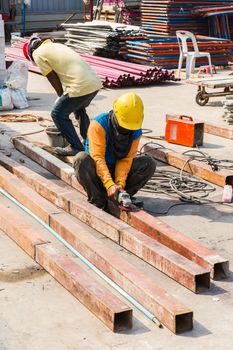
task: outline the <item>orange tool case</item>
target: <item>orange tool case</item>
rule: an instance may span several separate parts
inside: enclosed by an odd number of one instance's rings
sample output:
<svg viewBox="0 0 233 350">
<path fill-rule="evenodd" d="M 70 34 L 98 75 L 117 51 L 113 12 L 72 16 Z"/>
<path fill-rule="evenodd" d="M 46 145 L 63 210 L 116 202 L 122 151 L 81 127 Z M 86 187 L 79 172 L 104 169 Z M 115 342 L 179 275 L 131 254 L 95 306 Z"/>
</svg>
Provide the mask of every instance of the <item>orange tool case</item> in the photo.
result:
<svg viewBox="0 0 233 350">
<path fill-rule="evenodd" d="M 191 116 L 186 116 L 180 115 L 182 116 L 167 116 L 165 136 L 165 141 L 172 143 L 186 146 L 191 147 L 201 146 L 203 144 L 204 132 L 204 122 L 194 122 Z"/>
</svg>

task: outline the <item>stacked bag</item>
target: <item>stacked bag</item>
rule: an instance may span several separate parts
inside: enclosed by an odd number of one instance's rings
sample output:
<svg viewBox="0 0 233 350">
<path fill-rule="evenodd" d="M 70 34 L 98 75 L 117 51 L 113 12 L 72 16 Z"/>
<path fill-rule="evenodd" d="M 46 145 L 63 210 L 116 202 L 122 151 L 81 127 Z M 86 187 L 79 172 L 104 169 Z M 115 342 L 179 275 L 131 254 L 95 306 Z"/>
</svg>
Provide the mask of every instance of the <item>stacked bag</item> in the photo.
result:
<svg viewBox="0 0 233 350">
<path fill-rule="evenodd" d="M 14 108 L 23 109 L 28 107 L 27 94 L 28 67 L 27 63 L 19 60 L 12 63 L 8 69 L 6 69 L 5 54 L 5 43 L 4 26 L 4 22 L 0 14 L 0 110 L 11 110 Z"/>
<path fill-rule="evenodd" d="M 4 26 L 4 22 L 2 19 L 2 15 L 0 15 L 0 85 L 1 87 L 4 83 L 6 76 L 6 72 L 5 55 L 5 43 Z"/>
</svg>

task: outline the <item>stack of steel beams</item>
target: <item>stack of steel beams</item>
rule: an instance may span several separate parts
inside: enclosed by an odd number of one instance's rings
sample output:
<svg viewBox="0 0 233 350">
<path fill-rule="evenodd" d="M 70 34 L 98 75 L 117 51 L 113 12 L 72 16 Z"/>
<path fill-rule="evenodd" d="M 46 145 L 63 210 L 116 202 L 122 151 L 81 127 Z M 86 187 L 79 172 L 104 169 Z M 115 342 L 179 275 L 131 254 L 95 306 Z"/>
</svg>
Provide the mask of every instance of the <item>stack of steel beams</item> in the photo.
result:
<svg viewBox="0 0 233 350">
<path fill-rule="evenodd" d="M 204 17 L 201 17 L 199 13 L 195 11 L 196 7 L 201 7 L 203 8 L 213 6 L 226 6 L 232 5 L 232 0 L 218 0 L 220 1 L 212 0 L 181 0 L 142 0 L 141 11 L 141 19 L 142 25 L 148 35 L 174 35 L 177 30 L 189 30 L 196 34 L 209 35 L 208 19 Z"/>
<path fill-rule="evenodd" d="M 177 38 L 173 36 L 154 36 L 149 39 L 136 41 L 127 41 L 127 52 L 125 53 L 125 57 L 132 62 L 137 63 L 161 66 L 168 69 L 177 68 L 180 53 Z M 233 43 L 228 40 L 199 36 L 197 36 L 197 41 L 200 51 L 211 53 L 212 64 L 219 66 L 227 66 L 229 61 L 232 61 L 233 57 Z M 197 65 L 203 65 L 207 64 L 206 58 L 201 58 L 197 60 Z M 190 44 L 190 48 L 192 51 L 191 44 Z"/>
<path fill-rule="evenodd" d="M 66 45 L 73 48 L 78 52 L 82 52 L 104 57 L 108 57 L 117 59 L 121 59 L 123 57 L 120 53 L 124 48 L 126 40 L 138 40 L 147 38 L 143 34 L 141 30 L 136 27 L 133 29 L 120 25 L 114 27 L 106 22 L 106 24 L 100 23 L 97 22 L 81 24 L 83 23 L 71 24 L 62 24 L 66 31 L 65 37 L 69 40 L 67 40 Z"/>
<path fill-rule="evenodd" d="M 203 17 L 208 19 L 209 25 L 209 29 L 210 35 L 212 35 L 218 37 L 229 39 L 233 39 L 233 32 L 232 28 L 233 20 L 233 3 L 231 0 L 231 4 L 223 6 L 213 6 L 203 7 L 203 6 L 195 8 L 194 12 L 199 15 Z"/>
</svg>

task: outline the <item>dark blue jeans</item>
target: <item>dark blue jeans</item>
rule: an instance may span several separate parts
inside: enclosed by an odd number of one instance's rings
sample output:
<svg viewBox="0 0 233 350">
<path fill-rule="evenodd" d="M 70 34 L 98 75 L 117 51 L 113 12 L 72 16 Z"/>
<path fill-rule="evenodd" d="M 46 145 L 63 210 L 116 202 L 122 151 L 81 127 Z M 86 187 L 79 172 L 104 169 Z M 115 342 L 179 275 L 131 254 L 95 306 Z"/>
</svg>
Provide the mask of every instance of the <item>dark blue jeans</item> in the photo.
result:
<svg viewBox="0 0 233 350">
<path fill-rule="evenodd" d="M 63 135 L 72 147 L 78 150 L 84 150 L 84 147 L 77 134 L 72 122 L 69 117 L 72 112 L 75 114 L 75 118 L 79 121 L 80 131 L 81 136 L 85 141 L 87 134 L 87 132 L 90 122 L 89 118 L 86 112 L 86 107 L 90 104 L 92 100 L 96 95 L 98 91 L 92 93 L 84 96 L 76 97 L 69 97 L 68 94 L 61 96 L 55 105 L 51 113 L 52 118 L 57 128 Z"/>
</svg>

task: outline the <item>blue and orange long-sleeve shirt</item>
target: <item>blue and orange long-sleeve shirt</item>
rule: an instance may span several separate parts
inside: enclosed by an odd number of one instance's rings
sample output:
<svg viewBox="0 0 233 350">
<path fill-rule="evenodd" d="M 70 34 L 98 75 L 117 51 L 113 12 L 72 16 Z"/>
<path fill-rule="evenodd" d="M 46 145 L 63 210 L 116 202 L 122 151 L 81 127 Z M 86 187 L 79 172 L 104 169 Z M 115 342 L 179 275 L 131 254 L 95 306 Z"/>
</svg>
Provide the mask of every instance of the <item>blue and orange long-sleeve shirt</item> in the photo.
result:
<svg viewBox="0 0 233 350">
<path fill-rule="evenodd" d="M 97 174 L 100 178 L 104 185 L 107 190 L 111 185 L 117 184 L 125 187 L 126 182 L 128 174 L 130 170 L 133 160 L 136 156 L 141 135 L 143 134 L 141 129 L 133 131 L 133 141 L 130 149 L 127 156 L 125 158 L 116 160 L 114 156 L 110 151 L 108 143 L 109 134 L 108 117 L 108 113 L 101 114 L 91 121 L 88 131 L 86 146 L 86 151 L 94 160 L 96 164 L 96 170 Z M 108 168 L 108 165 L 115 165 L 115 180 L 114 182 Z"/>
</svg>

